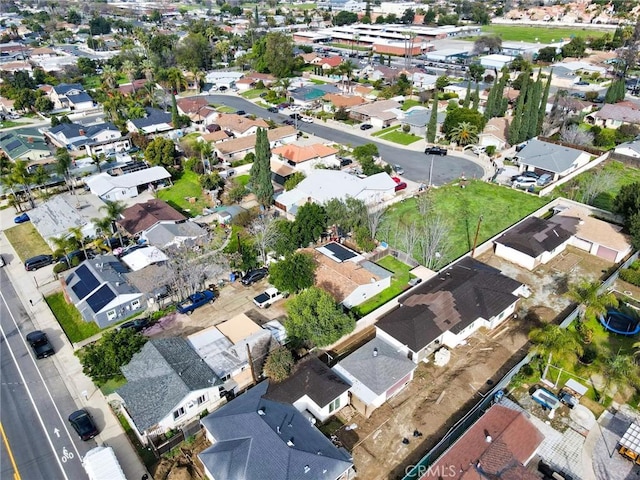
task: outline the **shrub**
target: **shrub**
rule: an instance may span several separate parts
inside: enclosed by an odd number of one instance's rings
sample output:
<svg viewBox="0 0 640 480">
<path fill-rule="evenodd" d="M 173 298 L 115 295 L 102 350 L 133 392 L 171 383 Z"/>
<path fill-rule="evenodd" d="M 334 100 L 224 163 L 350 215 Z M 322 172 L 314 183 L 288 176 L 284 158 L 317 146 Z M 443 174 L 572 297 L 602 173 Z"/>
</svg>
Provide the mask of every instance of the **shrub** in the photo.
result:
<svg viewBox="0 0 640 480">
<path fill-rule="evenodd" d="M 628 268 L 630 269 L 624 269 L 620 271 L 620 279 L 629 283 L 636 286 L 640 286 L 640 269 Z"/>
<path fill-rule="evenodd" d="M 491 157 L 492 156 L 496 153 L 496 146 L 492 145 L 490 145 L 486 147 L 485 153 L 489 156 Z"/>
<path fill-rule="evenodd" d="M 68 270 L 68 268 L 66 262 L 60 262 L 62 263 L 58 263 L 54 266 L 53 271 L 54 274 L 58 274 L 64 271 Z"/>
<path fill-rule="evenodd" d="M 408 124 L 404 124 L 402 127 L 402 131 L 405 133 L 409 133 L 410 129 L 410 126 Z"/>
<path fill-rule="evenodd" d="M 279 347 L 270 352 L 266 360 L 264 367 L 264 371 L 265 375 L 275 382 L 279 382 L 285 379 L 290 375 L 295 363 L 293 356 L 289 350 L 285 347 Z"/>
<path fill-rule="evenodd" d="M 586 364 L 588 365 L 593 363 L 596 359 L 598 355 L 597 349 L 593 346 L 589 346 L 584 349 L 584 353 L 583 354 L 579 359 L 581 363 Z"/>
</svg>

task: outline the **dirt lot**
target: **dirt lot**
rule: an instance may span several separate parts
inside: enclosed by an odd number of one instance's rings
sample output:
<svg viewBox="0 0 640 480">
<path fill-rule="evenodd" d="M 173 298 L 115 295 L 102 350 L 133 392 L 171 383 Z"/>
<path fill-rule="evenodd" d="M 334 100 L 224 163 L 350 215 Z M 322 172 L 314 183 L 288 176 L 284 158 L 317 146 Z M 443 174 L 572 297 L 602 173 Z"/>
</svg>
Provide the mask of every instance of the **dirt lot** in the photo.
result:
<svg viewBox="0 0 640 480">
<path fill-rule="evenodd" d="M 504 273 L 530 286 L 532 294 L 528 299 L 523 299 L 517 316 L 491 332 L 481 330 L 469 339 L 468 344 L 453 350 L 450 363 L 442 368 L 422 363 L 418 366 L 414 379 L 405 390 L 378 409 L 370 418 L 366 419 L 347 407 L 338 414 L 345 425 L 358 424 L 355 430 L 340 429 L 337 434 L 344 446 L 352 452 L 359 479 L 395 479 L 404 477 L 406 466 L 417 462 L 450 428 L 497 381 L 526 354 L 528 347 L 527 333 L 542 322 L 551 321 L 571 305 L 564 295 L 571 284 L 586 279 L 601 278 L 613 264 L 571 248 L 548 264 L 530 272 L 496 257 L 491 253 L 483 255 L 479 260 L 501 269 Z M 421 432 L 423 437 L 413 438 L 414 430 Z M 407 446 L 402 443 L 403 437 L 411 440 Z"/>
<path fill-rule="evenodd" d="M 267 288 L 268 284 L 264 280 L 248 287 L 243 286 L 239 281 L 230 284 L 226 284 L 221 289 L 218 297 L 213 304 L 204 306 L 194 311 L 192 315 L 187 315 L 175 313 L 164 318 L 144 332 L 152 338 L 163 338 L 177 336 L 187 336 L 203 329 L 223 322 L 241 313 L 245 313 L 260 325 L 270 320 L 283 317 L 285 313 L 284 307 L 285 301 L 280 301 L 266 309 L 258 309 L 253 303 L 253 298 Z"/>
</svg>

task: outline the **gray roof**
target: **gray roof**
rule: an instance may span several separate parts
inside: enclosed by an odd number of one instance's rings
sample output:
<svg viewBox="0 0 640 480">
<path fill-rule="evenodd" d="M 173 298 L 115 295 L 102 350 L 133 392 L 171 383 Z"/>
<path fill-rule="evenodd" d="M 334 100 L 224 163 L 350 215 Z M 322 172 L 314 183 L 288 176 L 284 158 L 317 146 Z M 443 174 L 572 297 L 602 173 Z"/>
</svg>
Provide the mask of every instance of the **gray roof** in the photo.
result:
<svg viewBox="0 0 640 480">
<path fill-rule="evenodd" d="M 171 114 L 158 109 L 147 107 L 145 110 L 147 115 L 143 118 L 137 119 L 130 119 L 134 126 L 140 129 L 159 124 L 163 124 L 165 123 L 170 124 L 172 120 Z"/>
<path fill-rule="evenodd" d="M 188 221 L 178 223 L 158 223 L 147 230 L 144 235 L 150 245 L 153 245 L 161 247 L 173 242 L 175 238 L 187 238 L 194 239 L 204 235 L 208 232 L 194 222 Z"/>
<path fill-rule="evenodd" d="M 498 238 L 495 242 L 509 247 L 535 258 L 542 254 L 553 250 L 567 241 L 573 234 L 557 224 L 535 217 L 530 217 L 514 227 Z"/>
<path fill-rule="evenodd" d="M 135 354 L 129 363 L 120 368 L 128 383 L 118 389 L 118 393 L 123 399 L 128 412 L 134 421 L 139 431 L 143 432 L 153 426 L 172 411 L 190 392 L 210 388 L 221 382 L 218 378 L 183 338 L 152 339 L 145 344 L 141 351 Z"/>
<path fill-rule="evenodd" d="M 340 361 L 338 365 L 366 387 L 378 395 L 381 395 L 416 368 L 416 364 L 409 360 L 404 353 L 399 352 L 397 348 L 391 345 L 380 338 L 376 337 Z"/>
<path fill-rule="evenodd" d="M 74 104 L 88 102 L 92 102 L 93 100 L 91 96 L 85 92 L 81 92 L 81 93 L 74 95 L 67 95 L 67 99 Z"/>
<path fill-rule="evenodd" d="M 561 173 L 569 169 L 578 158 L 585 152 L 560 145 L 541 141 L 537 139 L 531 139 L 524 148 L 518 154 L 522 164 L 529 165 L 550 172 L 557 173 Z"/>
<path fill-rule="evenodd" d="M 251 389 L 200 421 L 217 442 L 197 456 L 216 480 L 335 480 L 352 467 L 352 460 L 346 451 L 337 448 L 293 406 L 263 398 L 268 386 L 267 380 Z"/>
<path fill-rule="evenodd" d="M 63 83 L 53 86 L 53 90 L 59 95 L 65 95 L 69 92 L 75 90 L 82 92 L 84 92 L 84 87 L 79 83 L 72 83 L 70 84 L 66 83 Z"/>
<path fill-rule="evenodd" d="M 81 300 L 88 298 L 92 292 L 95 292 L 98 286 L 108 284 L 114 296 L 123 294 L 140 293 L 136 288 L 129 284 L 125 275 L 129 269 L 124 265 L 113 255 L 99 255 L 94 258 L 84 261 L 67 275 L 65 279 L 66 289 L 71 299 L 76 303 Z"/>
<path fill-rule="evenodd" d="M 615 150 L 629 149 L 640 154 L 640 137 L 638 137 L 632 141 L 620 144 L 615 147 Z"/>
</svg>

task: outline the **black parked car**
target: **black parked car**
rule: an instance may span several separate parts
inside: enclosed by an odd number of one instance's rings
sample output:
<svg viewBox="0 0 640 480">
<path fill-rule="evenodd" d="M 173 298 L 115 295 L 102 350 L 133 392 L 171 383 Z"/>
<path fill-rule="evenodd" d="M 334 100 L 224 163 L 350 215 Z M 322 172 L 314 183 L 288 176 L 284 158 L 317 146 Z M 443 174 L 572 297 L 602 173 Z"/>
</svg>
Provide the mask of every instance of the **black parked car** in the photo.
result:
<svg viewBox="0 0 640 480">
<path fill-rule="evenodd" d="M 138 318 L 133 320 L 128 321 L 120 325 L 119 329 L 133 329 L 137 332 L 140 332 L 150 326 L 150 319 L 147 317 Z"/>
<path fill-rule="evenodd" d="M 445 156 L 447 155 L 447 149 L 437 146 L 433 146 L 431 147 L 427 147 L 424 152 L 426 154 L 436 155 Z"/>
<path fill-rule="evenodd" d="M 270 107 L 266 110 L 272 113 L 278 113 L 278 108 L 276 107 Z"/>
<path fill-rule="evenodd" d="M 237 113 L 235 114 L 240 115 L 246 115 L 246 111 L 242 110 L 239 110 L 235 112 Z"/>
<path fill-rule="evenodd" d="M 292 126 L 293 124 L 294 126 L 294 121 L 289 119 L 287 119 L 283 121 L 283 124 Z"/>
<path fill-rule="evenodd" d="M 93 438 L 99 434 L 98 430 L 90 414 L 86 410 L 82 409 L 72 413 L 68 418 L 68 420 L 81 439 L 81 440 L 86 441 Z"/>
<path fill-rule="evenodd" d="M 31 346 L 37 359 L 40 359 L 48 357 L 54 354 L 55 352 L 51 344 L 48 339 L 47 335 L 43 332 L 38 330 L 30 333 L 26 336 L 26 340 Z"/>
<path fill-rule="evenodd" d="M 362 124 L 360 127 L 361 130 L 367 130 L 372 128 L 374 127 L 370 124 Z"/>
<path fill-rule="evenodd" d="M 299 120 L 303 117 L 298 113 L 293 113 L 289 115 L 290 118 L 294 120 Z"/>
<path fill-rule="evenodd" d="M 264 278 L 268 275 L 268 269 L 266 267 L 254 269 L 249 271 L 242 277 L 241 282 L 243 285 L 248 286 Z"/>
<path fill-rule="evenodd" d="M 54 259 L 53 255 L 47 255 L 43 254 L 27 259 L 24 264 L 27 271 L 33 271 L 53 263 Z"/>
</svg>

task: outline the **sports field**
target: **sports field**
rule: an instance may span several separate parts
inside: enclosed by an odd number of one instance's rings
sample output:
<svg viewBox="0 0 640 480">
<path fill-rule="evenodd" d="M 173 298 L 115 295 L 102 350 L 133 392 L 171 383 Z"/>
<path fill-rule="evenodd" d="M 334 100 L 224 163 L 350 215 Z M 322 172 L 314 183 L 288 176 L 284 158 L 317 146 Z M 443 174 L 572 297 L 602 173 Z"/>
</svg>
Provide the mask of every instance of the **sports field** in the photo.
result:
<svg viewBox="0 0 640 480">
<path fill-rule="evenodd" d="M 545 44 L 557 42 L 563 39 L 569 39 L 573 36 L 590 37 L 600 37 L 607 32 L 602 30 L 579 28 L 543 26 L 525 26 L 503 25 L 488 25 L 482 27 L 482 31 L 487 34 L 498 35 L 504 41 L 522 41 L 531 43 L 535 43 L 539 42 Z M 469 38 L 471 41 L 475 38 Z"/>
</svg>

